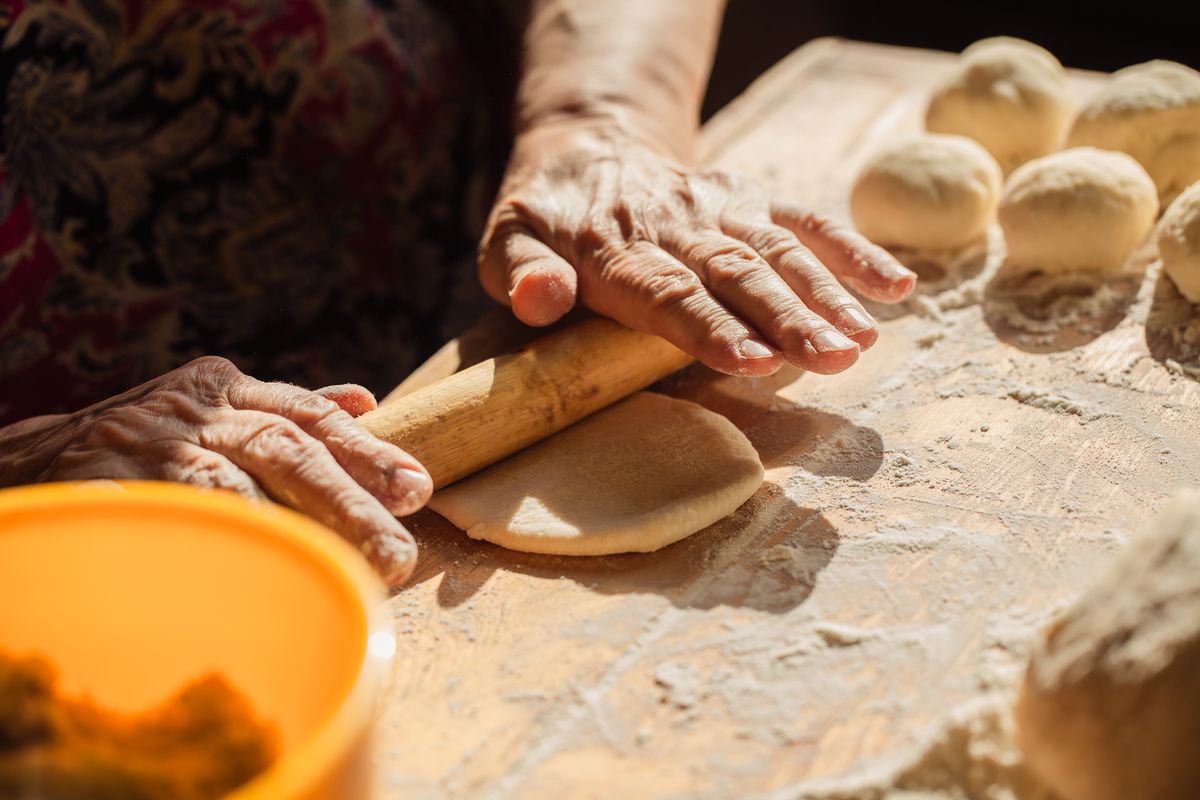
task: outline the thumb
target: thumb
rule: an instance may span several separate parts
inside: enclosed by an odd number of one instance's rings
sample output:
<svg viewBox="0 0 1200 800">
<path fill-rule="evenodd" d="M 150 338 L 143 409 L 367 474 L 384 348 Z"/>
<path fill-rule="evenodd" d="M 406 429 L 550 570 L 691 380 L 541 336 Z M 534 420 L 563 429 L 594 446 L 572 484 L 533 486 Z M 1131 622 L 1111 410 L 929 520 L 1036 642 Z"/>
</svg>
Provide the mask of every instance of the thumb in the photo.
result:
<svg viewBox="0 0 1200 800">
<path fill-rule="evenodd" d="M 333 401 L 353 417 L 358 417 L 367 412 L 373 410 L 377 407 L 377 402 L 373 394 L 365 388 L 356 384 L 340 384 L 316 389 L 315 393 Z"/>
<path fill-rule="evenodd" d="M 499 237 L 486 249 L 480 263 L 480 275 L 482 283 L 496 298 L 509 303 L 516 317 L 525 324 L 537 327 L 552 324 L 573 308 L 576 299 L 577 275 L 573 267 L 542 241 L 524 232 L 512 231 Z"/>
</svg>

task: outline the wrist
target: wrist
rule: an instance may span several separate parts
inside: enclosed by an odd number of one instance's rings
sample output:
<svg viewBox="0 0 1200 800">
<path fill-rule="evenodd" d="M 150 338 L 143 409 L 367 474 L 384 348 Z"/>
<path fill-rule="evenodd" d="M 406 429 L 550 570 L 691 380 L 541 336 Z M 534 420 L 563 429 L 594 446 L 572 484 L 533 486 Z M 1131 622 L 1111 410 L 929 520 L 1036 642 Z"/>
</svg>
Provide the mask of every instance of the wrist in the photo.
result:
<svg viewBox="0 0 1200 800">
<path fill-rule="evenodd" d="M 542 151 L 559 147 L 577 148 L 592 145 L 606 148 L 636 146 L 644 147 L 683 165 L 693 163 L 697 137 L 694 130 L 653 119 L 624 103 L 605 101 L 571 101 L 541 107 L 535 111 L 528 111 L 518 116 L 515 134 L 514 158 L 527 149 Z"/>
<path fill-rule="evenodd" d="M 692 163 L 698 138 L 698 121 L 692 113 L 666 105 L 658 108 L 646 108 L 644 101 L 618 93 L 590 91 L 576 87 L 556 87 L 553 80 L 539 81 L 535 74 L 526 78 L 518 97 L 514 120 L 514 135 L 519 140 L 545 130 L 570 131 L 597 131 L 648 146 L 684 163 Z"/>
</svg>

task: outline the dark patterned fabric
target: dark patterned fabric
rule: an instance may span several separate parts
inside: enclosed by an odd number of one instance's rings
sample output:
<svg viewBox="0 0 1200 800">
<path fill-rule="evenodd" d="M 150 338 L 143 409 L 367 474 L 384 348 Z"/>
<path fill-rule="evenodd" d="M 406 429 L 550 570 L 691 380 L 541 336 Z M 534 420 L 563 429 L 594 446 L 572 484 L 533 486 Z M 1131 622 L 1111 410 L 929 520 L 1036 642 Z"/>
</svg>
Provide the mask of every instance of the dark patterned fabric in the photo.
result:
<svg viewBox="0 0 1200 800">
<path fill-rule="evenodd" d="M 458 298 L 478 298 L 470 255 L 494 180 L 506 121 L 484 64 L 463 46 L 463 27 L 486 22 L 495 40 L 516 40 L 483 10 L 464 11 L 417 0 L 47 0 L 0 3 L 0 422 L 85 406 L 204 354 L 224 354 L 253 376 L 315 386 L 352 381 L 386 392 L 446 335 L 445 317 Z M 497 55 L 489 64 L 507 80 L 512 63 Z"/>
</svg>

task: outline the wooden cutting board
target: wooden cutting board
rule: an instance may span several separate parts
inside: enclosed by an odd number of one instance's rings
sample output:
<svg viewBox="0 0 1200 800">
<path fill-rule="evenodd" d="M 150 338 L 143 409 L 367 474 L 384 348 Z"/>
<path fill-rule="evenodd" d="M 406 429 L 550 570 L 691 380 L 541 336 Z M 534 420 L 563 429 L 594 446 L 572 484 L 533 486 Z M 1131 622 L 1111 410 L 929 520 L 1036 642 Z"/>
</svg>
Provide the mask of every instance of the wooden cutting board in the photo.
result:
<svg viewBox="0 0 1200 800">
<path fill-rule="evenodd" d="M 395 679 L 381 722 L 379 765 L 385 797 L 745 797 L 780 791 L 782 797 L 810 781 L 859 774 L 913 746 L 946 713 L 1017 675 L 1029 636 L 1074 595 L 1173 490 L 1200 477 L 1200 389 L 1187 364 L 1188 312 L 1152 265 L 1146 279 L 1057 327 L 1058 305 L 1028 307 L 1014 320 L 982 262 L 964 267 L 966 279 L 927 283 L 905 307 L 884 311 L 881 341 L 847 374 L 820 377 L 791 369 L 770 380 L 733 379 L 692 366 L 658 389 L 703 404 L 733 420 L 760 450 L 769 481 L 739 512 L 692 538 L 655 554 L 583 559 L 531 556 L 472 541 L 431 512 L 412 518 L 422 559 L 411 585 L 390 600 L 399 640 Z M 893 135 L 917 132 L 928 88 L 950 67 L 948 54 L 819 39 L 792 53 L 706 126 L 703 143 L 709 164 L 752 174 L 773 192 L 845 218 L 848 187 L 863 160 Z M 494 320 L 432 360 L 413 382 L 428 380 L 488 353 L 476 346 L 512 326 Z M 1072 86 L 1083 98 L 1101 77 L 1078 72 Z"/>
</svg>

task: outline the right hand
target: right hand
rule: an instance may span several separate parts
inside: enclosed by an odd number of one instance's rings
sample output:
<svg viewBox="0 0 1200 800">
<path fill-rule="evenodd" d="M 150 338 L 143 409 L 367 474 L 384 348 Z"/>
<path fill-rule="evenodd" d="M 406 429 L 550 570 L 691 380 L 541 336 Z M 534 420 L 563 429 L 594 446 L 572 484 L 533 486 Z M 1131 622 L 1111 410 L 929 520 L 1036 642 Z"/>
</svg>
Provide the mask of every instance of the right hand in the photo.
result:
<svg viewBox="0 0 1200 800">
<path fill-rule="evenodd" d="M 252 499 L 273 498 L 335 530 L 357 547 L 391 586 L 408 579 L 417 561 L 414 539 L 394 517 L 415 512 L 428 501 L 433 487 L 427 471 L 407 453 L 370 435 L 351 417 L 376 406 L 373 396 L 363 387 L 348 385 L 311 392 L 289 384 L 261 382 L 245 375 L 226 359 L 206 356 L 113 398 L 73 414 L 48 419 L 37 436 L 19 436 L 26 451 L 0 455 L 22 463 L 39 462 L 46 465 L 32 480 L 155 479 L 230 490 Z"/>
<path fill-rule="evenodd" d="M 505 179 L 480 248 L 480 278 L 486 290 L 529 326 L 553 324 L 578 301 L 626 326 L 661 336 L 715 370 L 734 375 L 763 376 L 776 372 L 785 360 L 808 371 L 828 374 L 845 370 L 878 338 L 877 324 L 843 282 L 875 302 L 898 303 L 912 291 L 917 277 L 886 251 L 832 220 L 775 199 L 749 179 L 717 171 L 692 169 L 642 137 L 609 120 L 558 121 L 527 130 L 516 138 Z"/>
</svg>

